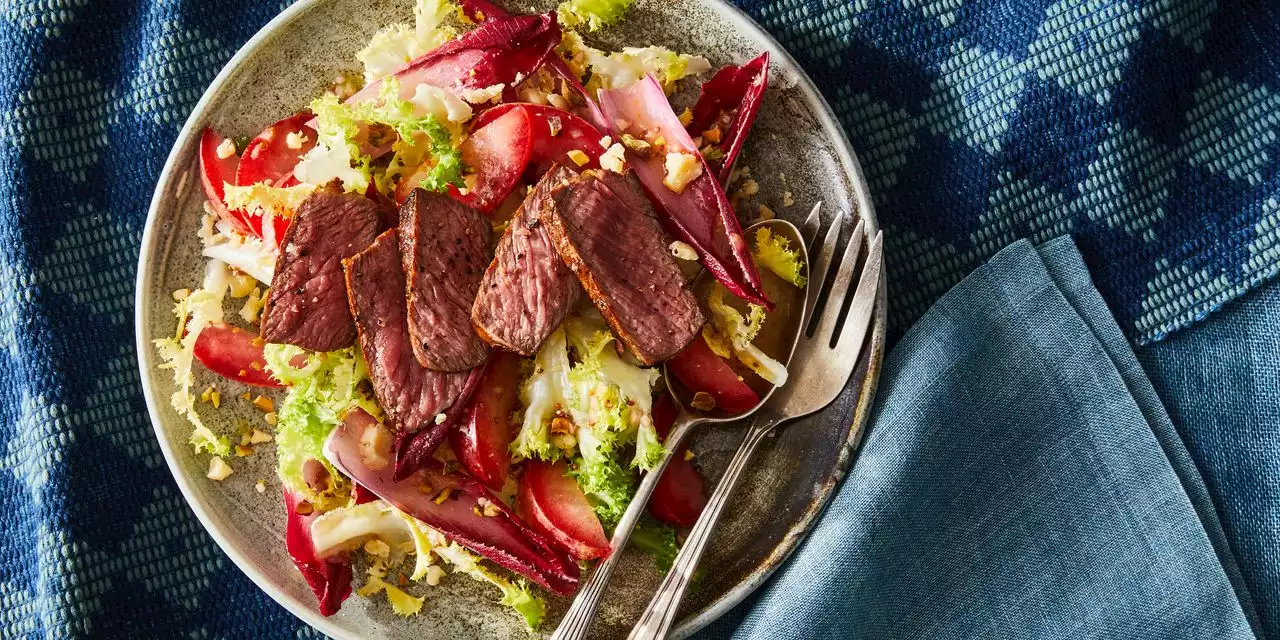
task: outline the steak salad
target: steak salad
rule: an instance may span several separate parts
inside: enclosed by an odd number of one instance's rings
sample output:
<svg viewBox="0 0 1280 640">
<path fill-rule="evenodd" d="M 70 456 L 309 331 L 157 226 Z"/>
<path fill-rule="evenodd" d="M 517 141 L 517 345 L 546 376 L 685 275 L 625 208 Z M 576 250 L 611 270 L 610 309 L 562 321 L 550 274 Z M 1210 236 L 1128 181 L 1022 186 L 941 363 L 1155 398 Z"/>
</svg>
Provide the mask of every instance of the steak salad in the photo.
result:
<svg viewBox="0 0 1280 640">
<path fill-rule="evenodd" d="M 482 0 L 416 0 L 415 23 L 385 26 L 355 58 L 363 69 L 249 140 L 237 140 L 205 128 L 199 146 L 200 179 L 208 203 L 198 231 L 208 265 L 199 288 L 174 291 L 177 330 L 154 345 L 176 380 L 171 404 L 192 426 L 191 445 L 209 460 L 208 478 L 224 482 L 236 472 L 236 459 L 273 444 L 286 517 L 285 550 L 315 593 L 321 614 L 332 615 L 351 594 L 385 599 L 397 615 L 412 616 L 423 608 L 427 589 L 460 573 L 494 587 L 496 596 L 536 628 L 544 616 L 543 592 L 572 595 L 588 562 L 613 554 L 608 534 L 632 498 L 639 477 L 670 455 L 661 441 L 678 412 L 661 379 L 661 363 L 693 393 L 694 408 L 737 413 L 759 402 L 751 383 L 783 384 L 787 369 L 752 343 L 772 308 L 761 275 L 804 288 L 797 250 L 764 229 L 746 238 L 728 185 L 749 172 L 735 165 L 764 96 L 769 54 L 712 74 L 680 116 L 668 95 L 711 70 L 707 60 L 654 46 L 607 52 L 588 46 L 581 35 L 621 22 L 632 0 L 569 0 L 552 13 L 520 16 Z M 681 450 L 664 473 L 645 522 L 631 540 L 669 566 L 679 530 L 693 525 L 706 501 L 705 486 L 690 453 Z M 258 407 L 262 422 L 227 430 L 215 420 L 219 408 L 237 397 Z M 709 291 L 694 294 L 687 276 L 697 262 L 716 280 Z"/>
</svg>

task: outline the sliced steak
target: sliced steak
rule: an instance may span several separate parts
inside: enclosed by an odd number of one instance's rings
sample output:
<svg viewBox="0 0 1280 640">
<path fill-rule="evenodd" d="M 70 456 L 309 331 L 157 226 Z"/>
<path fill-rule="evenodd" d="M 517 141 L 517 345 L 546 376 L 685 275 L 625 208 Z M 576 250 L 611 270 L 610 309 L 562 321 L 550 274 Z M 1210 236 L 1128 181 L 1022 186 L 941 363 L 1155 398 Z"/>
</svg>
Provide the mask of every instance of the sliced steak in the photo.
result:
<svg viewBox="0 0 1280 640">
<path fill-rule="evenodd" d="M 634 176 L 592 170 L 556 193 L 554 206 L 539 208 L 539 217 L 566 264 L 573 270 L 587 293 L 618 336 L 641 362 L 653 365 L 679 352 L 697 336 L 705 320 L 695 297 L 685 285 L 681 270 L 670 253 L 669 241 Z"/>
<path fill-rule="evenodd" d="M 330 351 L 351 346 L 357 334 L 348 306 L 341 261 L 367 248 L 380 232 L 380 215 L 376 204 L 362 195 L 345 193 L 338 189 L 327 187 L 313 193 L 304 200 L 284 236 L 269 293 L 263 310 L 260 333 L 265 342 L 290 344 L 314 351 Z"/>
<path fill-rule="evenodd" d="M 490 346 L 478 336 L 471 323 L 471 310 L 488 262 L 492 231 L 489 221 L 477 212 L 446 195 L 415 189 L 400 208 L 399 229 L 400 254 L 407 280 L 408 326 L 414 354 L 420 364 L 430 370 L 450 372 L 469 370 L 485 363 Z"/>
<path fill-rule="evenodd" d="M 578 177 L 575 172 L 557 165 L 548 171 L 514 216 L 497 249 L 495 257 L 485 273 L 471 313 L 472 322 L 479 335 L 492 344 L 525 356 L 534 356 L 548 335 L 557 328 L 582 293 L 574 275 L 559 257 L 552 242 L 540 223 L 537 210 L 554 206 L 555 194 Z"/>
<path fill-rule="evenodd" d="M 470 372 L 447 373 L 435 372 L 423 368 L 414 357 L 409 338 L 405 293 L 406 286 L 397 244 L 396 231 L 384 232 L 366 251 L 343 261 L 351 311 L 358 331 L 360 348 L 367 363 L 375 396 L 392 426 L 400 433 L 411 433 L 425 429 L 442 431 L 449 421 L 437 421 L 437 414 L 450 412 L 466 388 Z"/>
</svg>

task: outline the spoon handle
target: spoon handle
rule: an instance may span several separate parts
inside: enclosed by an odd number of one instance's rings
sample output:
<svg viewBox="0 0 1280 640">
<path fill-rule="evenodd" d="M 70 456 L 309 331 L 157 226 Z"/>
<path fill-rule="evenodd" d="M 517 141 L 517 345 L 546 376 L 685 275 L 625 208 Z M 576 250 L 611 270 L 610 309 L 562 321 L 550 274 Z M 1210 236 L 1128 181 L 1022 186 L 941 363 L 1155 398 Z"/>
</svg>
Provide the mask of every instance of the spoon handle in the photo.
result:
<svg viewBox="0 0 1280 640">
<path fill-rule="evenodd" d="M 698 562 L 710 542 L 713 529 L 757 446 L 779 421 L 776 417 L 761 416 L 752 426 L 727 468 L 698 520 L 681 547 L 673 563 L 672 568 L 660 586 L 629 636 L 627 640 L 661 640 L 666 637 L 675 620 L 684 593 L 695 572 Z"/>
<path fill-rule="evenodd" d="M 580 590 L 550 640 L 579 640 L 586 637 L 608 583 L 626 547 L 632 532 L 644 512 L 658 481 L 671 459 L 671 452 L 678 448 L 692 428 L 703 421 L 681 410 L 664 443 L 667 452 L 657 466 L 644 474 L 635 495 L 616 526 L 612 537 L 610 554 L 600 562 Z"/>
</svg>

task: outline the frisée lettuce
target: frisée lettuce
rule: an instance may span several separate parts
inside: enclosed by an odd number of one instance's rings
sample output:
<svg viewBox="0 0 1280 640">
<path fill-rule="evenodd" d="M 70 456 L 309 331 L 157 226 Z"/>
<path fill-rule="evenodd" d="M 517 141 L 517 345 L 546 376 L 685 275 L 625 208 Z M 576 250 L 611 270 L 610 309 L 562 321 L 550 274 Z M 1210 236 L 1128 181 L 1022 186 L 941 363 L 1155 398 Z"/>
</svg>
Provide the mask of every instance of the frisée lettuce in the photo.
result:
<svg viewBox="0 0 1280 640">
<path fill-rule="evenodd" d="M 172 370 L 177 389 L 171 396 L 170 403 L 178 413 L 186 417 L 193 427 L 190 442 L 197 453 L 205 452 L 218 456 L 227 456 L 231 445 L 226 437 L 216 434 L 204 424 L 195 408 L 195 396 L 192 391 L 195 381 L 192 369 L 195 345 L 203 329 L 223 320 L 222 304 L 229 285 L 229 276 L 225 263 L 212 258 L 208 263 L 202 288 L 179 297 L 175 305 L 175 312 L 178 322 L 174 337 L 154 340 L 154 344 L 162 361 L 158 368 Z"/>
<path fill-rule="evenodd" d="M 359 407 L 377 418 L 382 413 L 376 402 L 361 390 L 367 387 L 368 373 L 362 358 L 351 348 L 325 353 L 313 353 L 291 345 L 269 344 L 263 348 L 268 371 L 290 387 L 279 409 L 276 435 L 277 449 L 277 470 L 282 483 L 319 507 L 334 506 L 346 498 L 345 488 L 332 481 L 324 491 L 316 492 L 304 479 L 304 464 L 313 459 L 324 465 L 331 478 L 340 478 L 323 454 L 324 441 L 349 410 Z"/>
<path fill-rule="evenodd" d="M 560 4 L 558 8 L 558 18 L 561 25 L 567 28 L 582 26 L 588 31 L 595 31 L 603 27 L 611 25 L 620 21 L 633 4 L 633 0 L 569 0 Z"/>
</svg>

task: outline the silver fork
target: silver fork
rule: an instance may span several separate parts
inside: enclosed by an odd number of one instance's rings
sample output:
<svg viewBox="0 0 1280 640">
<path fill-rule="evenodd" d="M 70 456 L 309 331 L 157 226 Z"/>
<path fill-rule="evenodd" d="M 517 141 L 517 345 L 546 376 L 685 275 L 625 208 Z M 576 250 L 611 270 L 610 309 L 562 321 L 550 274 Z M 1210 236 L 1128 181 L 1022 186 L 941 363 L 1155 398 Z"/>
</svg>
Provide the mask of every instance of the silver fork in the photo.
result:
<svg viewBox="0 0 1280 640">
<path fill-rule="evenodd" d="M 864 233 L 861 220 L 854 230 L 822 307 L 817 307 L 823 282 L 832 264 L 840 231 L 840 217 L 828 229 L 815 269 L 810 272 L 816 276 L 808 294 L 810 311 L 802 325 L 805 329 L 790 360 L 793 364 L 790 378 L 756 413 L 747 434 L 674 561 L 673 566 L 629 636 L 629 640 L 658 640 L 665 638 L 676 617 L 680 602 L 726 504 L 757 446 L 777 425 L 818 412 L 835 400 L 845 387 L 855 367 L 872 316 L 882 269 L 882 233 L 878 233 L 872 243 L 856 287 L 851 287 Z M 849 309 L 842 326 L 839 317 L 850 294 Z M 806 223 L 806 242 L 818 231 Z"/>
</svg>

